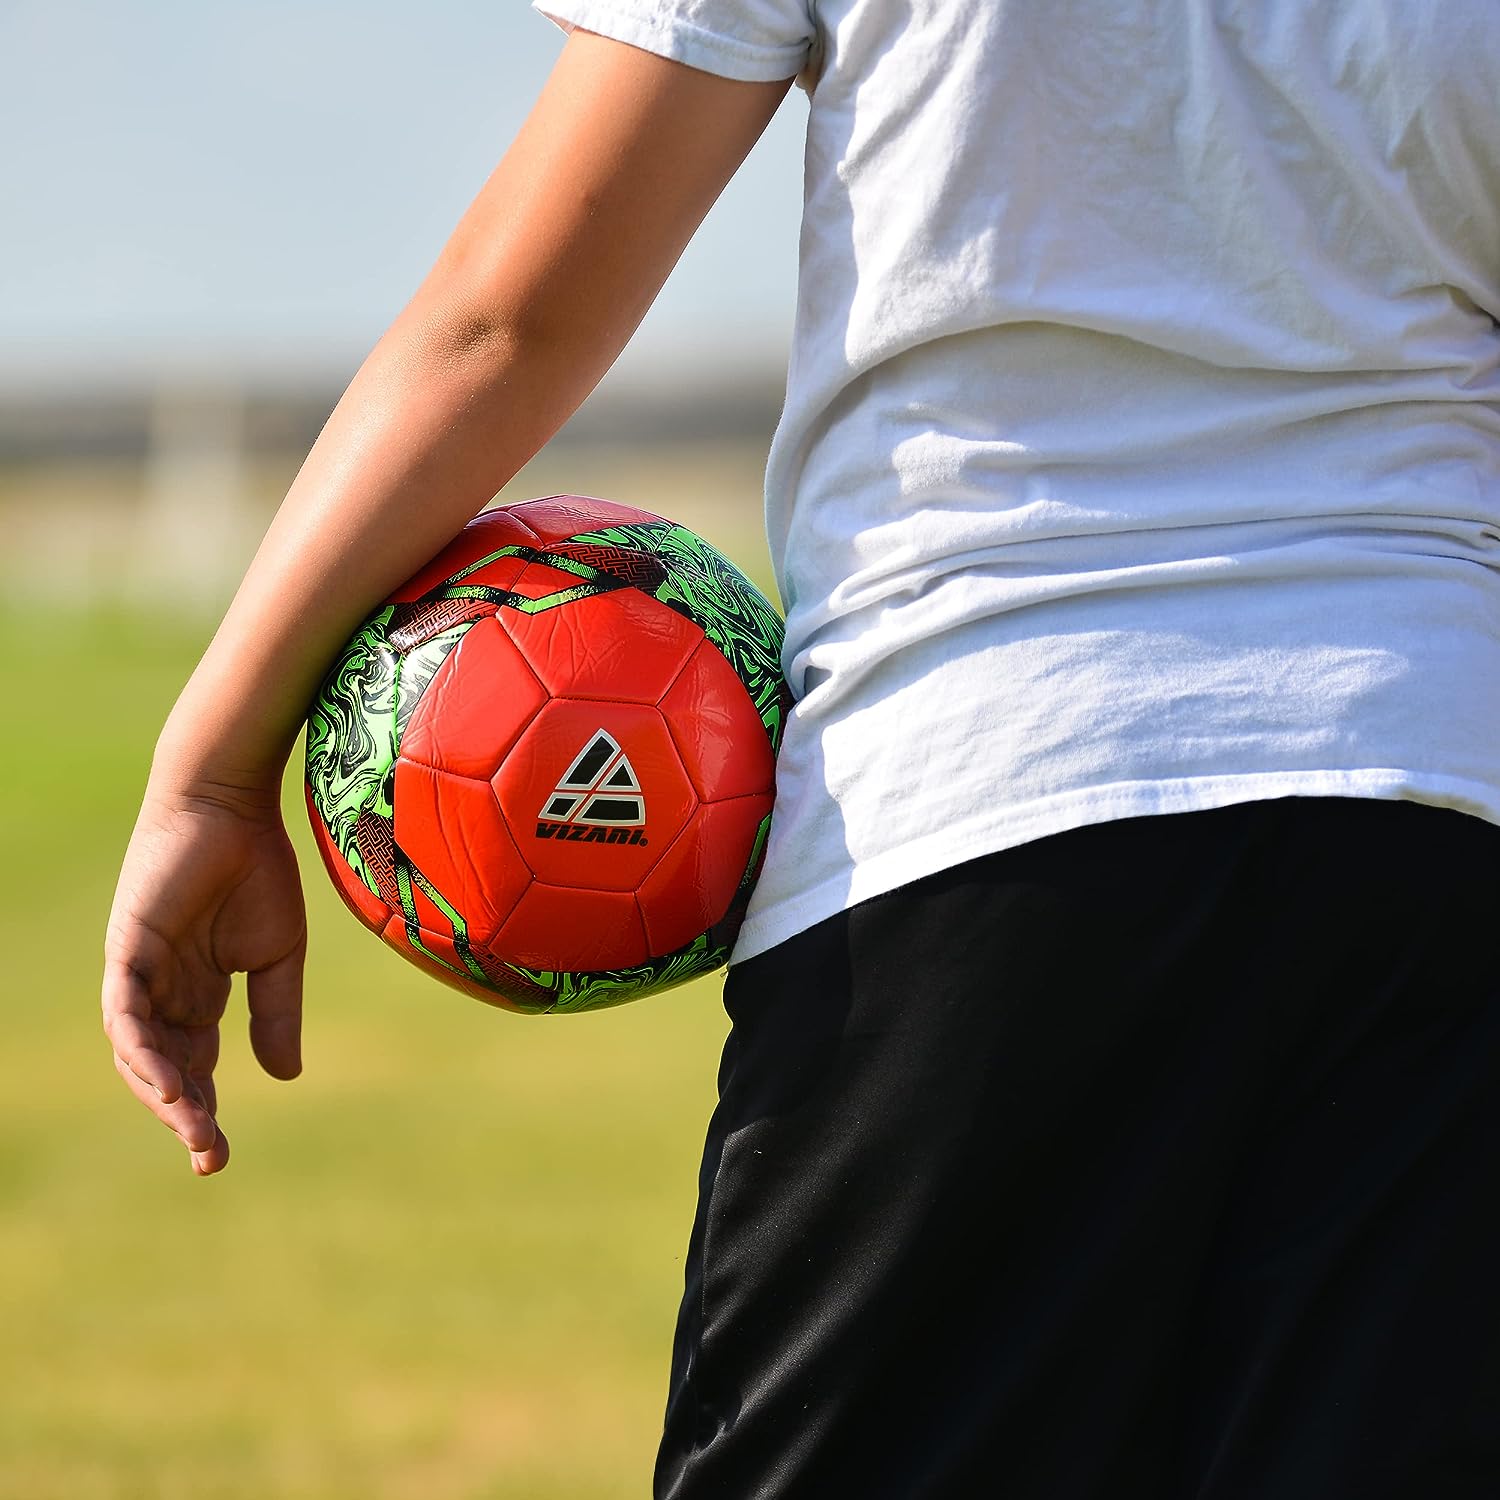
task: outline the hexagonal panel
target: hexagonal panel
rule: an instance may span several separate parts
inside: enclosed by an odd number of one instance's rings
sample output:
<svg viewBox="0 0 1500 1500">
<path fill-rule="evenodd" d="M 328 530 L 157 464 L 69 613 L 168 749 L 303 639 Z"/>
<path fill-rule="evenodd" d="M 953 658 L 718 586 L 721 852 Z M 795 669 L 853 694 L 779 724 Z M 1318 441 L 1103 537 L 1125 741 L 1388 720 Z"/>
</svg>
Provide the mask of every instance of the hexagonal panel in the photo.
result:
<svg viewBox="0 0 1500 1500">
<path fill-rule="evenodd" d="M 650 956 L 639 910 L 632 894 L 556 887 L 537 881 L 530 886 L 489 948 L 501 959 L 527 967 L 567 972 L 581 972 L 625 968 L 643 963 Z"/>
<path fill-rule="evenodd" d="M 754 704 L 736 672 L 713 643 L 704 640 L 659 705 L 698 795 L 705 802 L 772 791 L 776 764 L 766 731 Z"/>
<path fill-rule="evenodd" d="M 484 513 L 468 523 L 453 541 L 391 596 L 391 602 L 412 602 L 487 555 L 514 546 L 537 546 L 537 534 L 509 509 L 498 508 Z M 527 564 L 523 559 L 505 558 L 489 565 L 464 581 L 508 590 Z"/>
<path fill-rule="evenodd" d="M 704 638 L 700 629 L 675 611 L 633 587 L 575 600 L 531 615 L 505 609 L 503 622 L 541 682 L 555 695 L 658 704 Z M 523 576 L 518 588 L 541 595 L 558 586 L 577 585 L 578 578 L 538 564 Z"/>
<path fill-rule="evenodd" d="M 639 705 L 554 699 L 544 706 L 513 747 L 492 784 L 523 857 L 539 880 L 567 888 L 627 892 L 636 888 L 660 854 L 679 833 L 698 802 L 659 711 Z"/>
<path fill-rule="evenodd" d="M 506 827 L 489 784 L 458 777 L 401 759 L 397 762 L 394 795 L 395 840 L 399 848 L 462 919 L 473 942 L 484 943 L 497 931 L 532 878 Z M 416 904 L 421 924 L 441 929 L 448 924 L 440 909 L 419 893 Z"/>
<path fill-rule="evenodd" d="M 399 747 L 402 757 L 438 770 L 487 781 L 503 761 L 504 756 L 547 699 L 546 693 L 499 622 L 491 617 L 474 624 L 438 668 L 411 715 Z"/>
<path fill-rule="evenodd" d="M 771 810 L 773 797 L 767 795 L 742 797 L 701 806 L 679 838 L 663 855 L 637 892 L 651 956 L 660 957 L 693 940 L 718 922 L 725 914 L 745 872 L 760 823 Z"/>
</svg>

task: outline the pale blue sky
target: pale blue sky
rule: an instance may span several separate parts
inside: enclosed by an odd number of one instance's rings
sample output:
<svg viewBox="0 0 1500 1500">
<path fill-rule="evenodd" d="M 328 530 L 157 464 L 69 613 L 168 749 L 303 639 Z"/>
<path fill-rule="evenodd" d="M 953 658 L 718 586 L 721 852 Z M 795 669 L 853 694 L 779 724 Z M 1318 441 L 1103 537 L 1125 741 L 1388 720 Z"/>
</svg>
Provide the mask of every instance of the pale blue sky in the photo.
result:
<svg viewBox="0 0 1500 1500">
<path fill-rule="evenodd" d="M 519 125 L 562 43 L 562 34 L 521 0 L 136 0 L 0 0 L 0 381 L 12 386 L 134 373 L 221 371 L 348 373 L 404 301 Z M 794 89 L 771 128 L 703 227 L 615 375 L 647 378 L 747 364 L 784 366 L 794 293 L 805 97 Z"/>
</svg>

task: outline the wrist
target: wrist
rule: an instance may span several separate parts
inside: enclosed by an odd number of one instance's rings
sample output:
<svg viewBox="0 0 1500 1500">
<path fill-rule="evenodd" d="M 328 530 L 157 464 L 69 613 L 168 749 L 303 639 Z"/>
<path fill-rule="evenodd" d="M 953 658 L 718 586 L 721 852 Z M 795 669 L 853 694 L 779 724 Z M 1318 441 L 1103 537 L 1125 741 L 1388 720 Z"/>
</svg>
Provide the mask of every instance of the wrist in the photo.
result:
<svg viewBox="0 0 1500 1500">
<path fill-rule="evenodd" d="M 191 682 L 165 723 L 154 750 L 148 783 L 148 795 L 165 795 L 187 800 L 214 802 L 247 813 L 279 806 L 281 781 L 295 735 L 277 735 L 262 725 L 245 722 L 230 708 L 216 706 L 211 696 L 207 705 L 198 704 Z"/>
</svg>

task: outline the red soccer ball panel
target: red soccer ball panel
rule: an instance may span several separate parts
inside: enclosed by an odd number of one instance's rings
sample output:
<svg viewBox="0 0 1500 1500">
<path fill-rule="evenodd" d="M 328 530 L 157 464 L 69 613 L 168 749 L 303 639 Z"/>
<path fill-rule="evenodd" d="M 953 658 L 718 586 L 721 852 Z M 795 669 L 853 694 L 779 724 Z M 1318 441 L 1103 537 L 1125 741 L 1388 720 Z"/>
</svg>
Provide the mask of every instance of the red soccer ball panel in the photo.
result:
<svg viewBox="0 0 1500 1500">
<path fill-rule="evenodd" d="M 698 804 L 661 715 L 653 707 L 556 699 L 546 705 L 523 734 L 493 779 L 494 792 L 527 863 L 540 880 L 571 888 L 633 892 Z"/>
<path fill-rule="evenodd" d="M 771 795 L 741 797 L 702 806 L 681 837 L 662 856 L 637 893 L 652 957 L 667 954 L 700 936 L 725 916 L 748 866 L 760 824 L 772 808 Z"/>
<path fill-rule="evenodd" d="M 505 827 L 489 785 L 398 759 L 393 800 L 396 843 L 410 861 L 464 920 L 471 942 L 484 943 L 498 930 L 531 880 L 530 872 Z M 448 919 L 419 891 L 413 893 L 421 925 L 445 928 Z"/>
<path fill-rule="evenodd" d="M 390 596 L 391 603 L 413 602 L 488 554 L 517 546 L 537 547 L 537 535 L 507 508 L 484 512 L 469 523 L 447 547 Z M 527 564 L 523 558 L 508 557 L 499 559 L 465 579 L 464 583 L 508 590 Z"/>
<path fill-rule="evenodd" d="M 558 495 L 527 501 L 510 508 L 512 514 L 527 525 L 545 542 L 564 541 L 576 535 L 625 524 L 659 523 L 663 518 L 653 513 L 616 502 L 571 495 Z"/>
<path fill-rule="evenodd" d="M 415 707 L 399 745 L 401 757 L 432 768 L 487 781 L 502 762 L 505 755 L 548 697 L 500 623 L 493 617 L 474 624 L 440 666 Z"/>
<path fill-rule="evenodd" d="M 772 791 L 776 764 L 768 736 L 754 704 L 737 673 L 714 644 L 705 639 L 660 704 L 684 764 L 700 798 L 705 802 Z"/>
<path fill-rule="evenodd" d="M 379 933 L 391 915 L 390 909 L 370 890 L 352 869 L 336 846 L 331 835 L 312 801 L 311 794 L 304 786 L 304 794 L 316 846 L 337 893 L 354 916 L 364 925 Z"/>
<path fill-rule="evenodd" d="M 565 568 L 532 560 L 517 578 L 512 591 L 531 601 L 548 601 L 588 585 L 591 580 Z M 573 600 L 565 606 L 560 604 L 555 607 L 573 607 Z"/>
<path fill-rule="evenodd" d="M 628 968 L 644 963 L 650 956 L 639 909 L 633 894 L 554 887 L 536 881 L 529 887 L 497 937 L 488 946 L 501 959 L 524 967 L 554 971 L 575 972 Z"/>
<path fill-rule="evenodd" d="M 556 696 L 657 704 L 704 639 L 701 629 L 680 614 L 632 587 L 596 595 L 530 615 L 506 609 L 502 622 L 543 684 Z M 528 590 L 537 584 L 532 574 L 578 582 L 577 578 L 538 566 L 521 579 L 521 587 Z"/>
</svg>

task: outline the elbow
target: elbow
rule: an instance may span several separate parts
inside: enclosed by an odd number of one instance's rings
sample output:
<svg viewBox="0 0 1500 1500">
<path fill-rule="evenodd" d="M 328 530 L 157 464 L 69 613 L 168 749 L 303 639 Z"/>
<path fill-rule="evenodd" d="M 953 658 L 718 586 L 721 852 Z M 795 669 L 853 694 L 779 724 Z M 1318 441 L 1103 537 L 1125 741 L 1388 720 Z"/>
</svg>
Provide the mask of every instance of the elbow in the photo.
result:
<svg viewBox="0 0 1500 1500">
<path fill-rule="evenodd" d="M 417 335 L 427 357 L 441 366 L 497 368 L 509 364 L 529 341 L 528 332 L 510 312 L 476 295 L 462 295 L 450 289 L 441 294 L 420 295 L 408 310 L 413 316 Z"/>
</svg>

